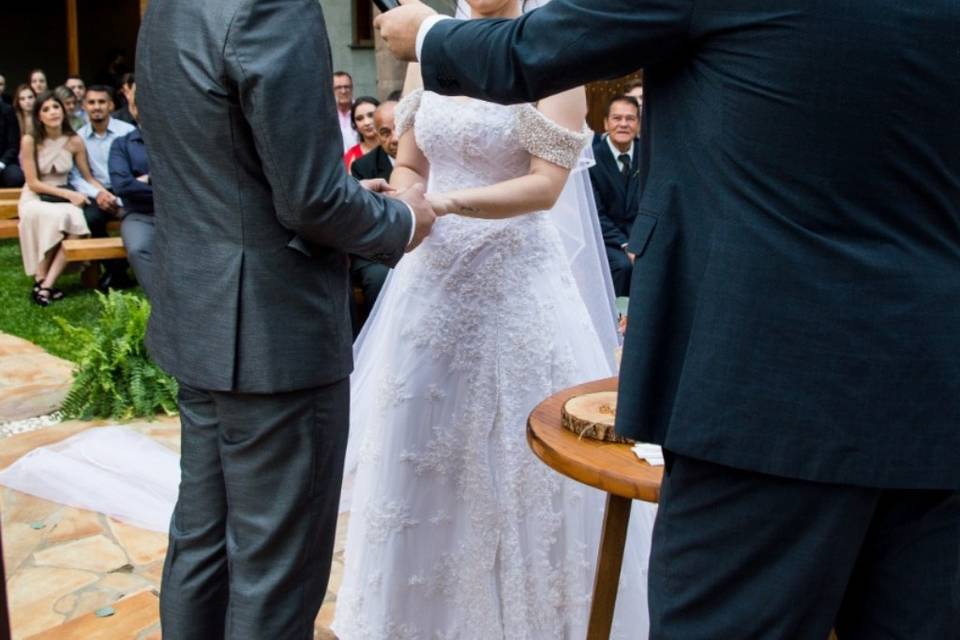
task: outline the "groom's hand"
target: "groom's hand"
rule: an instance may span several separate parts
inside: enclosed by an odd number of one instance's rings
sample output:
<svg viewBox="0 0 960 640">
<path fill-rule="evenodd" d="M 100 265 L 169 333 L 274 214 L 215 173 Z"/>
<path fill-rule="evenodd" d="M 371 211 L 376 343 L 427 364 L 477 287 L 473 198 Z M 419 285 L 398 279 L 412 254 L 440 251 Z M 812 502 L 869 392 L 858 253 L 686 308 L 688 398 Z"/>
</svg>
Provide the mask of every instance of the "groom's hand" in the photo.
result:
<svg viewBox="0 0 960 640">
<path fill-rule="evenodd" d="M 430 232 L 436 219 L 433 208 L 424 196 L 425 188 L 423 184 L 416 184 L 396 194 L 397 198 L 407 204 L 413 210 L 415 221 L 415 228 L 413 237 L 406 249 L 407 253 L 417 247 Z"/>
<path fill-rule="evenodd" d="M 400 60 L 411 61 L 416 61 L 416 39 L 420 26 L 425 19 L 436 14 L 434 10 L 417 0 L 399 0 L 401 6 L 382 14 L 376 18 L 374 25 L 380 32 L 383 39 L 393 55 Z"/>
</svg>

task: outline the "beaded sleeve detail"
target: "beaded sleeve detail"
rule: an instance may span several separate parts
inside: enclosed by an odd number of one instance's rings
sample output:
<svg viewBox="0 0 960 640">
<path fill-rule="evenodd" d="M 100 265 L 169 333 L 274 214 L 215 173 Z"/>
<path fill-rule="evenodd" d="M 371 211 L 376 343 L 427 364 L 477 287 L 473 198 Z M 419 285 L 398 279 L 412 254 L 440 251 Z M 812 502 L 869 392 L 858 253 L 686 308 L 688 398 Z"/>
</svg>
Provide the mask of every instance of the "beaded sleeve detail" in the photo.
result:
<svg viewBox="0 0 960 640">
<path fill-rule="evenodd" d="M 423 89 L 417 89 L 403 98 L 395 108 L 395 125 L 398 137 L 402 136 L 407 130 L 412 129 L 415 124 L 416 116 L 416 112 L 418 111 L 423 93 Z"/>
<path fill-rule="evenodd" d="M 576 166 L 581 153 L 591 138 L 592 133 L 586 126 L 579 132 L 571 131 L 552 121 L 530 104 L 517 106 L 518 132 L 521 145 L 532 155 L 541 158 L 565 168 L 572 169 Z"/>
</svg>

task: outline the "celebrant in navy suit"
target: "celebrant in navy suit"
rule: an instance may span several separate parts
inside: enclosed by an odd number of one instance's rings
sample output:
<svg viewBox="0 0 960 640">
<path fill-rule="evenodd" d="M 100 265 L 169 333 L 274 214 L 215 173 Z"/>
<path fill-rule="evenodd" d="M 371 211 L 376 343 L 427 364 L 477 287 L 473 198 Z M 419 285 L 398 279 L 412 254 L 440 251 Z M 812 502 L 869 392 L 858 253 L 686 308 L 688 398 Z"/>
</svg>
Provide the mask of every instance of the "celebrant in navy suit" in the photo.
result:
<svg viewBox="0 0 960 640">
<path fill-rule="evenodd" d="M 420 60 L 426 90 L 511 103 L 530 101 L 591 80 L 618 77 L 643 66 L 646 102 L 641 136 L 643 192 L 628 248 L 636 257 L 621 375 L 617 426 L 622 435 L 663 444 L 668 458 L 650 565 L 651 638 L 825 638 L 834 626 L 840 638 L 957 638 L 960 633 L 960 131 L 957 125 L 959 3 L 879 0 L 857 3 L 812 3 L 801 0 L 556 0 L 515 20 L 444 20 L 414 0 L 376 21 L 389 47 L 402 58 Z"/>
</svg>

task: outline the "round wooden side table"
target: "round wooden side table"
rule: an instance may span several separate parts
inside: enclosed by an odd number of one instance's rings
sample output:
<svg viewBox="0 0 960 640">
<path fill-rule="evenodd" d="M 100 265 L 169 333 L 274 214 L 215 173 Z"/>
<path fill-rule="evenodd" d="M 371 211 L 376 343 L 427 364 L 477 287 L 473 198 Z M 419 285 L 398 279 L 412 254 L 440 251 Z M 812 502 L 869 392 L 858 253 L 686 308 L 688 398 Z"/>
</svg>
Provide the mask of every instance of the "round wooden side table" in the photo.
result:
<svg viewBox="0 0 960 640">
<path fill-rule="evenodd" d="M 528 417 L 527 440 L 535 455 L 552 468 L 565 476 L 606 492 L 607 498 L 586 640 L 605 640 L 609 638 L 617 594 L 632 499 L 658 502 L 664 467 L 654 467 L 636 457 L 629 444 L 618 444 L 579 437 L 561 426 L 561 407 L 573 396 L 603 391 L 617 391 L 617 381 L 615 377 L 576 386 L 556 393 L 539 404 Z"/>
</svg>

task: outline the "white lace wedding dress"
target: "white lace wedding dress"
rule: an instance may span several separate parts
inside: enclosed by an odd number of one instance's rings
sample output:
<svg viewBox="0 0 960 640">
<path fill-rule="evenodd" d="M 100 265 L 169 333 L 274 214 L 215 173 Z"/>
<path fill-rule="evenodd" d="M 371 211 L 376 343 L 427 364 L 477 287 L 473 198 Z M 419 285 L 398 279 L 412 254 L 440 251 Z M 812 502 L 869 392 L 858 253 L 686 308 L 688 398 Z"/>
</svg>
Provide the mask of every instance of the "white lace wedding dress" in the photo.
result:
<svg viewBox="0 0 960 640">
<path fill-rule="evenodd" d="M 438 220 L 430 237 L 395 268 L 359 343 L 354 384 L 351 448 L 356 459 L 343 583 L 338 595 L 334 630 L 341 640 L 417 640 L 578 639 L 585 636 L 605 495 L 561 476 L 536 459 L 525 442 L 525 419 L 536 404 L 554 392 L 578 383 L 613 375 L 610 359 L 575 284 L 557 229 L 546 212 L 499 221 L 485 221 L 449 215 Z M 430 192 L 493 184 L 528 173 L 531 153 L 568 167 L 575 164 L 586 139 L 549 121 L 531 105 L 503 106 L 416 92 L 397 108 L 398 129 L 414 128 L 416 141 L 430 162 Z M 647 637 L 646 568 L 654 508 L 635 502 L 613 637 L 634 639 Z"/>
</svg>

